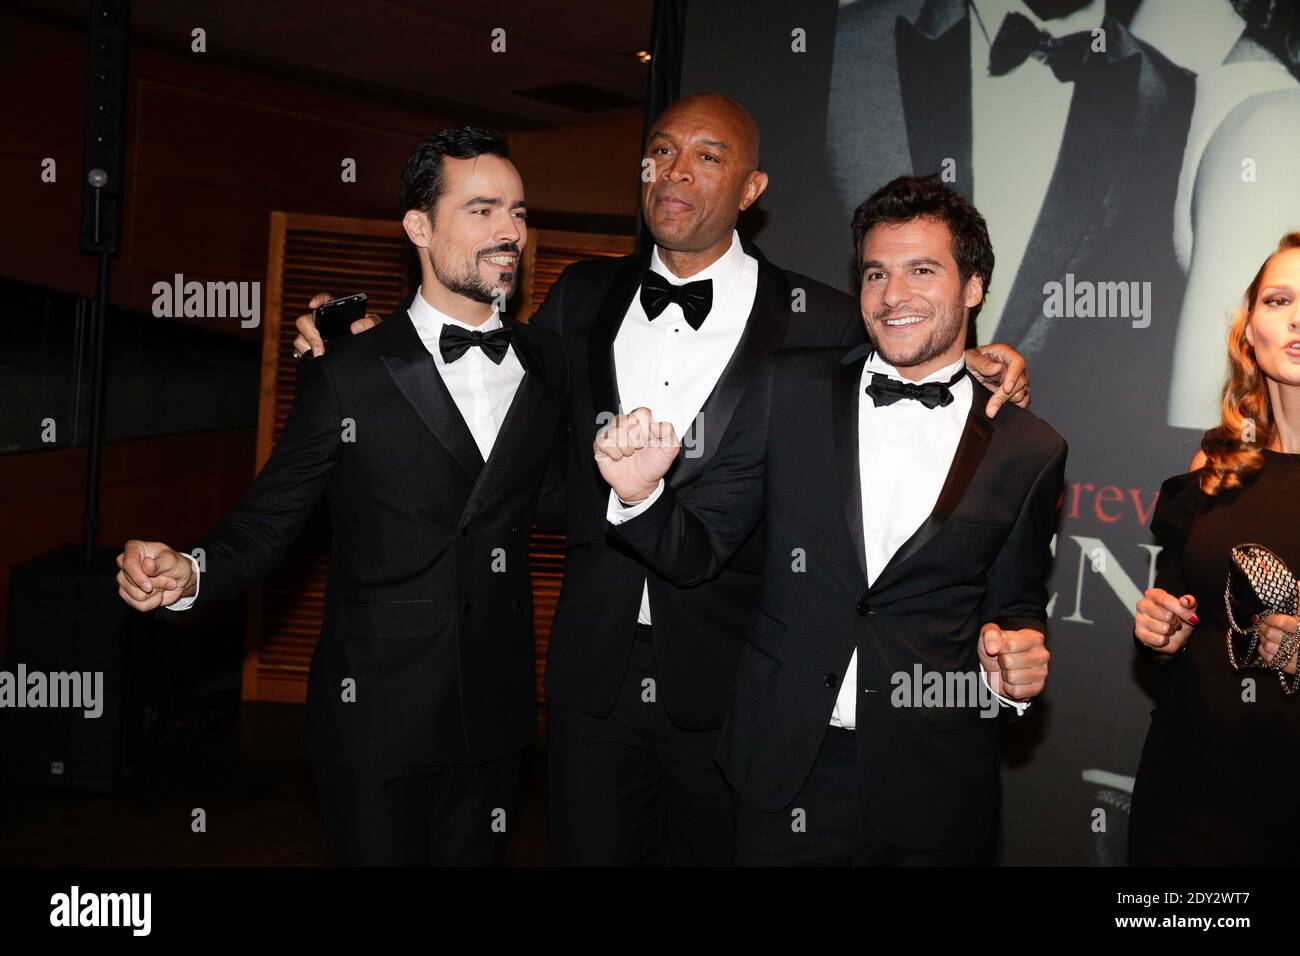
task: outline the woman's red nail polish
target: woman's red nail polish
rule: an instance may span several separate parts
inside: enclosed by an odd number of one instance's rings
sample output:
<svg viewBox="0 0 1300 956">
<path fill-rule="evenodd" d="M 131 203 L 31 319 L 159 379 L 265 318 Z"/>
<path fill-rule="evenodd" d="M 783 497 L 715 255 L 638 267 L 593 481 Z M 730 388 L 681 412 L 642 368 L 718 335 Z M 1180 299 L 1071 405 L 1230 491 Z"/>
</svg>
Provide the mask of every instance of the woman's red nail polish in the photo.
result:
<svg viewBox="0 0 1300 956">
<path fill-rule="evenodd" d="M 1198 617 L 1194 614 L 1190 616 L 1190 623 L 1194 626 L 1198 625 Z"/>
</svg>

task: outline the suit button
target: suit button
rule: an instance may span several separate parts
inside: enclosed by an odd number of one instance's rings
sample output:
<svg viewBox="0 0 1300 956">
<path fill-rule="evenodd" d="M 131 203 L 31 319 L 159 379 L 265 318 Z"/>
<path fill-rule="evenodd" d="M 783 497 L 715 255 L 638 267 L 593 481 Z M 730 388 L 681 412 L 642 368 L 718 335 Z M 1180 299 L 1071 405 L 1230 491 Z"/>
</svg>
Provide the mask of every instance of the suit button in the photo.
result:
<svg viewBox="0 0 1300 956">
<path fill-rule="evenodd" d="M 839 678 L 837 674 L 831 673 L 826 675 L 824 681 L 826 687 L 833 688 L 837 686 Z"/>
<path fill-rule="evenodd" d="M 520 530 L 518 527 L 512 527 L 510 533 L 513 535 L 518 535 L 518 534 Z"/>
<path fill-rule="evenodd" d="M 463 614 L 468 614 L 470 610 L 470 604 L 467 602 L 465 602 L 460 605 L 460 612 Z"/>
<path fill-rule="evenodd" d="M 512 609 L 517 612 L 522 609 L 522 602 L 517 598 L 512 601 Z"/>
<path fill-rule="evenodd" d="M 463 527 L 459 529 L 459 533 L 460 537 L 464 538 L 468 537 L 469 532 L 467 527 Z"/>
<path fill-rule="evenodd" d="M 872 613 L 870 604 L 867 598 L 863 597 L 857 604 L 856 608 L 858 615 L 865 617 Z"/>
</svg>

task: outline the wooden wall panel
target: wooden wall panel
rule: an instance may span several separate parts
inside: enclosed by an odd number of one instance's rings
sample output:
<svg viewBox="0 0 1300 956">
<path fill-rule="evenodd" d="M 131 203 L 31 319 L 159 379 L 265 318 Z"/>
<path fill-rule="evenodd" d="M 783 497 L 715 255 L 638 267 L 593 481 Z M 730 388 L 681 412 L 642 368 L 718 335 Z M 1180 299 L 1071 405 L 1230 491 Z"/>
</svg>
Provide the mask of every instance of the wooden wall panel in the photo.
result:
<svg viewBox="0 0 1300 956">
<path fill-rule="evenodd" d="M 294 322 L 312 296 L 323 290 L 337 296 L 366 291 L 372 311 L 383 314 L 393 310 L 408 292 L 408 241 L 396 220 L 364 220 L 274 212 L 271 217 L 266 269 L 267 279 L 256 468 L 260 469 L 269 457 L 293 402 L 297 360 L 292 357 Z M 322 622 L 329 547 L 328 509 L 322 503 L 307 523 L 279 569 L 266 581 L 250 600 L 242 692 L 244 700 L 305 701 L 307 670 Z"/>
<path fill-rule="evenodd" d="M 407 241 L 396 221 L 276 213 L 272 214 L 267 265 L 267 311 L 263 334 L 262 390 L 259 417 L 257 463 L 259 469 L 270 454 L 292 402 L 296 363 L 290 354 L 295 320 L 313 294 L 326 289 L 337 296 L 363 291 L 370 297 L 371 310 L 381 314 L 391 311 L 412 286 L 406 275 Z M 300 702 L 305 699 L 307 671 L 321 623 L 328 552 L 328 514 L 322 506 L 308 523 L 280 569 L 250 602 L 243 683 L 244 699 Z M 581 257 L 626 255 L 633 249 L 632 237 L 532 229 L 524 253 L 524 278 L 515 309 L 526 322 L 565 266 Z M 550 629 L 562 579 L 564 559 L 564 535 L 534 531 L 530 545 L 540 733 L 545 723 L 542 678 Z"/>
</svg>

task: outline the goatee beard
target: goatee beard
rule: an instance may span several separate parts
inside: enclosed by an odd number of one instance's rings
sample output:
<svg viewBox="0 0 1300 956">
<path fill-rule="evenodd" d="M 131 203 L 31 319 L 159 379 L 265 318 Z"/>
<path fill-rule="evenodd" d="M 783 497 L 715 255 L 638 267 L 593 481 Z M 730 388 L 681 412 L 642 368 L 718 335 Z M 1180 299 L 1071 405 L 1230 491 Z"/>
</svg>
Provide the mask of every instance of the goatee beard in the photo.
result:
<svg viewBox="0 0 1300 956">
<path fill-rule="evenodd" d="M 515 272 L 501 273 L 498 281 L 495 285 L 489 285 L 474 266 L 467 266 L 463 272 L 456 273 L 444 271 L 430 251 L 428 258 L 436 278 L 448 291 L 484 304 L 491 304 L 497 301 L 498 291 L 508 298 L 513 290 Z"/>
</svg>

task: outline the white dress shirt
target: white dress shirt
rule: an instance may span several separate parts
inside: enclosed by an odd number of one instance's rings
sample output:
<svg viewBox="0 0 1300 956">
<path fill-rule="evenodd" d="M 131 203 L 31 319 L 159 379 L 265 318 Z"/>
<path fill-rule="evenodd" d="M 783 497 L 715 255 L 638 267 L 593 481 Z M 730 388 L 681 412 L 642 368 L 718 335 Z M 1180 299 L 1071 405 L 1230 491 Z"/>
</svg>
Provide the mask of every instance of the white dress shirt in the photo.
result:
<svg viewBox="0 0 1300 956">
<path fill-rule="evenodd" d="M 1039 19 L 1022 0 L 971 0 L 970 52 L 972 131 L 973 202 L 985 215 L 992 248 L 997 249 L 998 284 L 987 298 L 976 321 L 979 342 L 994 342 L 1002 312 L 1024 256 L 1058 162 L 1075 83 L 1059 81 L 1048 65 L 1032 56 L 1005 74 L 996 77 L 989 74 L 989 52 L 1005 17 L 1014 11 L 1026 17 L 1039 29 L 1057 37 L 1100 27 L 1105 13 L 1103 0 L 1096 0 L 1064 17 L 1048 20 Z"/>
<path fill-rule="evenodd" d="M 683 279 L 673 275 L 654 249 L 649 267 L 675 285 L 710 279 L 713 283 L 712 308 L 698 330 L 688 325 L 678 304 L 672 302 L 652 322 L 641 307 L 639 292 L 633 298 L 614 342 L 615 373 L 622 414 L 642 406 L 652 410 L 656 421 L 670 421 L 679 437 L 684 437 L 727 366 L 743 334 L 757 293 L 758 261 L 744 252 L 737 233 L 733 231 L 731 247 L 717 260 L 699 273 Z M 654 499 L 648 499 L 634 510 L 625 509 L 611 489 L 607 513 L 608 520 L 617 524 L 648 508 Z M 652 622 L 648 587 L 644 585 L 638 623 L 648 625 Z M 710 423 L 701 421 L 695 438 L 702 441 Z"/>
<path fill-rule="evenodd" d="M 471 347 L 452 364 L 444 361 L 438 344 L 443 326 L 450 325 L 485 333 L 504 327 L 497 312 L 479 326 L 469 325 L 435 309 L 417 292 L 408 311 L 421 341 L 431 354 L 438 370 L 485 461 L 490 455 L 494 442 L 525 372 L 512 343 L 499 366 L 491 361 L 479 347 Z"/>
<path fill-rule="evenodd" d="M 440 374 L 486 462 L 525 371 L 511 343 L 500 365 L 492 362 L 479 347 L 471 347 L 453 363 L 445 363 L 438 346 L 443 325 L 455 325 L 466 329 L 487 332 L 504 326 L 499 314 L 495 313 L 479 326 L 468 325 L 436 309 L 422 296 L 422 286 L 413 298 L 408 313 L 423 345 L 429 351 Z M 188 610 L 197 599 L 200 580 L 199 562 L 191 555 L 187 555 L 195 568 L 196 594 L 179 600 L 168 608 L 173 611 Z"/>
<path fill-rule="evenodd" d="M 899 547 L 909 539 L 931 513 L 946 478 L 971 408 L 973 389 L 970 377 L 964 377 L 951 387 L 953 402 L 930 410 L 918 401 L 904 399 L 878 408 L 865 390 L 874 373 L 882 373 L 899 381 L 910 382 L 876 352 L 866 360 L 860 381 L 858 448 L 868 587 L 872 585 Z M 855 727 L 857 693 L 857 652 L 855 648 L 845 670 L 830 723 L 849 730 Z M 948 382 L 965 363 L 964 357 L 916 382 Z M 1021 712 L 1027 705 L 999 696 L 999 700 Z M 982 666 L 979 675 L 988 686 Z"/>
</svg>

